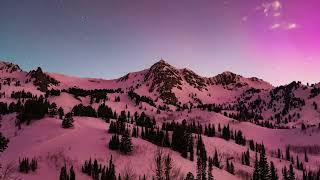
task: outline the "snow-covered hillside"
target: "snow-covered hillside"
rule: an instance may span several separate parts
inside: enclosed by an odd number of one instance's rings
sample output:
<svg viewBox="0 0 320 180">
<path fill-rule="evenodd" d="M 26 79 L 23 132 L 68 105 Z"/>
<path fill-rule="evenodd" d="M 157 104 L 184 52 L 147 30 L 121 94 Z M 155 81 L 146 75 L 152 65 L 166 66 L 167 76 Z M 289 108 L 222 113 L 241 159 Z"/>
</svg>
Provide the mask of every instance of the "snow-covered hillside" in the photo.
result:
<svg viewBox="0 0 320 180">
<path fill-rule="evenodd" d="M 10 141 L 6 150 L 0 154 L 1 163 L 4 167 L 11 164 L 17 169 L 19 158 L 34 157 L 38 160 L 39 167 L 36 172 L 25 174 L 14 171 L 14 175 L 23 179 L 55 179 L 59 178 L 60 169 L 65 163 L 69 166 L 73 165 L 77 175 L 77 179 L 91 179 L 80 171 L 85 160 L 96 158 L 101 163 L 106 164 L 112 154 L 116 167 L 116 173 L 124 174 L 129 168 L 137 177 L 145 175 L 147 179 L 151 179 L 155 174 L 153 165 L 154 155 L 157 149 L 161 148 L 165 154 L 169 154 L 173 157 L 174 169 L 179 175 L 175 179 L 184 179 L 189 171 L 197 175 L 197 158 L 193 161 L 183 158 L 176 149 L 165 147 L 161 147 L 141 137 L 132 138 L 133 150 L 129 156 L 109 149 L 108 144 L 112 136 L 108 131 L 111 121 L 117 121 L 123 110 L 127 117 L 126 128 L 131 129 L 139 126 L 141 132 L 143 128 L 136 123 L 135 115 L 145 113 L 146 117 L 155 121 L 155 129 L 163 127 L 164 123 L 174 122 L 180 124 L 195 124 L 206 128 L 209 124 L 215 126 L 216 136 L 211 136 L 202 132 L 204 146 L 209 157 L 214 155 L 215 151 L 219 152 L 220 168 L 214 167 L 213 174 L 215 179 L 251 179 L 255 163 L 256 150 L 258 154 L 262 152 L 256 148 L 264 145 L 268 162 L 272 161 L 280 177 L 282 168 L 288 168 L 292 162 L 297 179 L 302 179 L 304 171 L 319 171 L 320 163 L 320 111 L 318 107 L 320 100 L 320 85 L 304 85 L 298 82 L 293 82 L 287 85 L 276 87 L 256 77 L 248 78 L 229 72 L 224 72 L 213 77 L 203 77 L 188 69 L 178 69 L 162 60 L 147 69 L 130 73 L 118 79 L 108 80 L 102 79 L 73 77 L 56 73 L 46 73 L 41 68 L 28 72 L 23 71 L 18 65 L 5 62 L 0 62 L 0 98 L 1 126 L 0 130 Z M 74 117 L 74 127 L 70 129 L 63 129 L 59 117 L 60 108 L 66 113 L 71 112 L 75 114 L 76 109 L 80 103 L 86 108 L 95 111 L 94 117 Z M 46 106 L 47 110 L 40 118 L 29 115 L 33 113 L 26 108 L 28 103 L 37 107 Z M 102 107 L 110 108 L 112 113 L 106 119 L 98 115 Z M 250 154 L 250 165 L 244 165 L 242 156 L 247 150 Z M 224 138 L 223 130 L 219 130 L 218 125 L 222 129 L 228 127 L 233 138 Z M 235 136 L 238 136 L 239 130 L 246 144 L 236 143 Z M 291 155 L 288 160 L 284 157 L 278 157 L 279 153 L 283 156 L 289 146 Z M 192 131 L 192 135 L 196 149 L 197 134 Z M 234 167 L 234 172 L 227 171 L 230 162 Z M 297 165 L 297 157 L 303 164 L 303 168 Z M 33 99 L 41 104 L 36 104 L 32 104 Z M 18 116 L 23 112 L 27 112 L 22 116 Z M 250 139 L 254 145 L 252 150 Z M 305 153 L 309 158 L 305 161 Z"/>
</svg>

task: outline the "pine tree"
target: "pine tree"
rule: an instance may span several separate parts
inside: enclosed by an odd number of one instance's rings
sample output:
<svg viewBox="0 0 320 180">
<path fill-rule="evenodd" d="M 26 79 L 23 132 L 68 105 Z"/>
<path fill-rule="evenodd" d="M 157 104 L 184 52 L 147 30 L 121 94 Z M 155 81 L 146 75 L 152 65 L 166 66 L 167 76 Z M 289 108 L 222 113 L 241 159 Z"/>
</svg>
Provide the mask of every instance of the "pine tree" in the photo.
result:
<svg viewBox="0 0 320 180">
<path fill-rule="evenodd" d="M 31 161 L 30 168 L 34 173 L 38 167 L 37 161 L 34 157 Z"/>
<path fill-rule="evenodd" d="M 290 163 L 289 172 L 289 179 L 287 180 L 295 180 L 295 174 L 293 169 L 293 165 L 291 164 Z"/>
<path fill-rule="evenodd" d="M 59 179 L 62 180 L 69 180 L 69 176 L 67 172 L 66 165 L 65 165 L 61 168 L 60 173 Z"/>
<path fill-rule="evenodd" d="M 202 180 L 202 165 L 200 156 L 198 156 L 197 159 L 197 180 Z"/>
<path fill-rule="evenodd" d="M 304 152 L 305 162 L 308 162 L 309 161 L 308 158 L 306 150 Z"/>
<path fill-rule="evenodd" d="M 118 150 L 120 145 L 120 143 L 119 136 L 116 134 L 112 136 L 109 142 L 109 149 L 114 150 Z"/>
<path fill-rule="evenodd" d="M 171 178 L 171 172 L 173 167 L 172 160 L 171 156 L 169 154 L 165 157 L 164 162 L 164 168 L 165 180 L 170 180 Z"/>
<path fill-rule="evenodd" d="M 189 171 L 185 179 L 186 180 L 195 180 L 194 175 L 190 172 Z"/>
<path fill-rule="evenodd" d="M 226 164 L 226 171 L 230 173 L 230 174 L 234 174 L 234 166 L 232 162 L 230 163 L 229 164 L 229 160 L 227 157 Z"/>
<path fill-rule="evenodd" d="M 194 146 L 193 137 L 191 134 L 189 137 L 188 146 L 188 150 L 190 153 L 190 161 L 194 161 Z"/>
<path fill-rule="evenodd" d="M 65 128 L 69 128 L 73 127 L 73 118 L 71 113 L 67 113 L 65 116 L 65 117 L 62 122 L 62 127 Z"/>
<path fill-rule="evenodd" d="M 68 180 L 75 180 L 76 178 L 75 173 L 73 167 L 74 166 L 71 166 L 70 171 L 70 179 Z"/>
<path fill-rule="evenodd" d="M 213 167 L 213 163 L 211 159 L 212 158 L 209 158 L 208 165 L 208 180 L 214 180 L 212 173 Z"/>
<path fill-rule="evenodd" d="M 122 136 L 119 149 L 121 149 L 119 150 L 125 154 L 130 154 L 128 153 L 132 152 L 133 147 L 132 144 L 131 139 L 128 132 L 126 131 Z"/>
<path fill-rule="evenodd" d="M 163 146 L 166 147 L 170 147 L 170 145 L 169 134 L 167 130 L 166 129 L 164 138 L 163 142 Z"/>
<path fill-rule="evenodd" d="M 213 165 L 218 168 L 220 168 L 220 163 L 218 157 L 218 153 L 216 149 L 215 148 L 215 152 L 213 160 Z"/>
<path fill-rule="evenodd" d="M 59 119 L 63 119 L 64 113 L 64 111 L 62 107 L 61 107 L 58 109 Z"/>
<path fill-rule="evenodd" d="M 271 160 L 270 165 L 270 180 L 278 180 L 279 179 L 277 173 L 277 171 L 275 167 L 273 162 Z"/>
<path fill-rule="evenodd" d="M 283 180 L 290 180 L 288 174 L 288 172 L 286 166 L 285 166 L 282 171 L 283 176 Z"/>
<path fill-rule="evenodd" d="M 260 170 L 259 163 L 257 155 L 257 154 L 256 152 L 255 161 L 254 168 L 252 180 L 260 180 Z"/>
<path fill-rule="evenodd" d="M 268 180 L 270 177 L 270 173 L 269 166 L 267 160 L 264 146 L 262 144 L 262 149 L 260 155 L 259 167 L 260 169 L 260 179 L 263 180 Z"/>
<path fill-rule="evenodd" d="M 156 176 L 156 180 L 162 180 L 164 179 L 163 174 L 163 169 L 162 158 L 162 154 L 161 150 L 158 150 L 156 153 L 155 160 L 156 170 L 155 168 Z"/>
<path fill-rule="evenodd" d="M 286 149 L 286 160 L 289 161 L 291 160 L 290 150 L 290 146 L 287 146 Z"/>
</svg>

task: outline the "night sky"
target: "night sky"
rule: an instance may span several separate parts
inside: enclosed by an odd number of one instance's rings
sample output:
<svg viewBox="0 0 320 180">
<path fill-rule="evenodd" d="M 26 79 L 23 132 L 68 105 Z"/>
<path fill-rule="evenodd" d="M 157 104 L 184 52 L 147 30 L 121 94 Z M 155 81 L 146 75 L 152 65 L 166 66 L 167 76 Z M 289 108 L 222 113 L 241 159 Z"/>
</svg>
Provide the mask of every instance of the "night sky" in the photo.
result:
<svg viewBox="0 0 320 180">
<path fill-rule="evenodd" d="M 146 0 L 0 0 L 0 58 L 19 64 L 22 68 L 29 70 L 39 66 L 50 72 L 55 72 L 84 77 L 98 77 L 108 79 L 119 77 L 131 71 L 137 71 L 148 67 L 162 58 L 178 68 L 187 67 L 204 76 L 212 76 L 225 71 L 229 71 L 249 77 L 256 76 L 270 82 L 275 85 L 285 84 L 295 80 L 312 83 L 320 81 L 320 0 L 280 0 L 276 1 L 248 0 Z"/>
</svg>

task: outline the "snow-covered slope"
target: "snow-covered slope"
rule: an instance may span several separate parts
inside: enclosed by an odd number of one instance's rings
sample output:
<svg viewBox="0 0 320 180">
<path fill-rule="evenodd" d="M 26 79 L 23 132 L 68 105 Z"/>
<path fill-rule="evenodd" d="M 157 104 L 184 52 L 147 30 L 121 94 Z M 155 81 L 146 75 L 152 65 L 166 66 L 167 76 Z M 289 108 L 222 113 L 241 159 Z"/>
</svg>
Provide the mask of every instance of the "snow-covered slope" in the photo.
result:
<svg viewBox="0 0 320 180">
<path fill-rule="evenodd" d="M 144 112 L 156 121 L 159 126 L 164 122 L 181 122 L 185 120 L 190 123 L 195 122 L 203 125 L 211 123 L 230 126 L 232 130 L 241 130 L 247 139 L 251 139 L 266 146 L 268 161 L 273 160 L 279 172 L 284 166 L 289 166 L 289 162 L 282 159 L 277 159 L 275 154 L 279 147 L 283 153 L 288 145 L 294 146 L 293 154 L 303 160 L 304 154 L 296 149 L 310 147 L 319 148 L 320 131 L 318 127 L 320 120 L 320 111 L 317 106 L 320 102 L 320 84 L 309 86 L 296 82 L 275 88 L 269 83 L 254 77 L 248 78 L 229 72 L 224 72 L 213 77 L 203 77 L 188 69 L 178 69 L 162 60 L 147 69 L 130 73 L 120 78 L 111 80 L 73 77 L 56 73 L 46 73 L 41 68 L 28 72 L 21 70 L 18 65 L 5 62 L 0 62 L 0 101 L 8 105 L 12 102 L 24 103 L 27 98 L 11 98 L 12 92 L 25 91 L 37 96 L 43 95 L 51 103 L 63 108 L 66 113 L 72 111 L 73 107 L 79 104 L 90 105 L 96 110 L 100 104 L 104 103 L 115 112 L 119 113 L 124 110 L 132 114 Z M 60 168 L 65 163 L 74 165 L 79 179 L 89 179 L 79 171 L 83 162 L 91 157 L 96 158 L 101 162 L 106 162 L 112 153 L 117 167 L 117 172 L 121 172 L 128 168 L 132 168 L 137 175 L 146 174 L 150 179 L 153 172 L 150 168 L 150 163 L 157 146 L 139 138 L 133 138 L 134 150 L 133 155 L 127 156 L 108 150 L 107 143 L 111 137 L 107 132 L 109 124 L 100 119 L 81 117 L 75 117 L 75 128 L 66 130 L 60 127 L 62 120 L 47 117 L 43 119 L 32 122 L 30 126 L 23 125 L 21 130 L 14 126 L 17 118 L 15 113 L 2 116 L 0 131 L 11 140 L 8 148 L 0 157 L 2 163 L 7 164 L 12 161 L 17 163 L 20 157 L 31 157 L 36 156 L 40 164 L 40 169 L 35 174 L 17 174 L 24 179 L 40 179 L 44 177 L 48 179 L 57 179 Z M 245 179 L 252 175 L 255 152 L 251 151 L 251 167 L 241 165 L 241 154 L 246 151 L 248 147 L 239 145 L 231 141 L 227 141 L 217 137 L 203 137 L 209 155 L 212 156 L 217 148 L 223 158 L 222 169 L 215 168 L 213 173 L 216 179 Z M 190 171 L 195 175 L 196 169 L 196 163 L 183 158 L 176 152 L 164 147 L 165 152 L 172 154 L 176 167 L 181 170 L 181 175 L 185 175 Z M 78 96 L 69 91 L 71 87 L 85 92 L 97 89 L 109 90 L 106 100 L 96 102 L 91 95 Z M 319 153 L 310 154 L 310 161 L 304 164 L 310 170 L 316 170 L 320 163 Z M 225 171 L 225 158 L 230 158 L 235 166 L 236 175 L 232 175 Z M 138 101 L 130 96 L 133 92 L 143 100 Z M 59 90 L 59 95 L 50 95 L 49 90 Z M 298 177 L 302 177 L 302 171 L 296 170 Z M 302 123 L 306 125 L 306 130 L 301 130 Z M 275 127 L 280 129 L 271 129 Z"/>
</svg>

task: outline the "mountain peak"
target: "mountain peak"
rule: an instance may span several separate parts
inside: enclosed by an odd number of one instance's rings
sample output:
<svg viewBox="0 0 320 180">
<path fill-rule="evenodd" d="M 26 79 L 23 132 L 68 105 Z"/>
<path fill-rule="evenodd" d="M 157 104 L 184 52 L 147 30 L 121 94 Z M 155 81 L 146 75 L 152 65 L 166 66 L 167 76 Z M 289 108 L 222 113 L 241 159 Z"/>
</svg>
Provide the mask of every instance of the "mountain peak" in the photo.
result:
<svg viewBox="0 0 320 180">
<path fill-rule="evenodd" d="M 219 75 L 231 76 L 238 75 L 230 71 L 225 71 L 223 72 Z M 239 74 L 238 76 L 240 76 Z"/>
<path fill-rule="evenodd" d="M 11 73 L 17 71 L 22 71 L 20 67 L 17 65 L 10 62 L 2 61 L 0 61 L 0 69 L 1 71 L 5 71 Z"/>
</svg>

